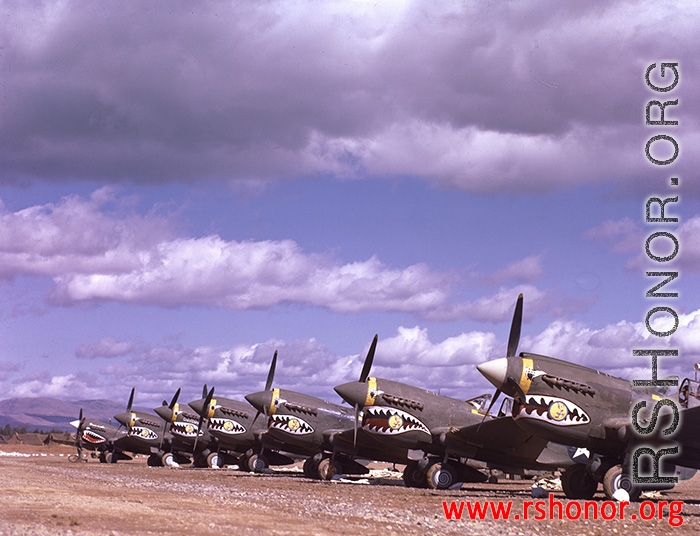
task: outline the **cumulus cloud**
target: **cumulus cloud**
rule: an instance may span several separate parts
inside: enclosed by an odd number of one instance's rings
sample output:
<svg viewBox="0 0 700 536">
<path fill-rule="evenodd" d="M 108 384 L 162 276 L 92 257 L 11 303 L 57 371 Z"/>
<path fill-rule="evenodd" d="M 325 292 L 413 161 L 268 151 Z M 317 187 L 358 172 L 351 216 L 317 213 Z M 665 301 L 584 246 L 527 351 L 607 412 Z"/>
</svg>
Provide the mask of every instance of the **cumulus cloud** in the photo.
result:
<svg viewBox="0 0 700 536">
<path fill-rule="evenodd" d="M 501 322 L 510 320 L 515 299 L 521 291 L 528 296 L 528 314 L 548 310 L 563 314 L 587 308 L 588 304 L 568 299 L 555 290 L 542 290 L 530 284 L 500 287 L 495 293 L 463 302 L 455 301 L 454 288 L 461 281 L 455 273 L 434 271 L 425 262 L 398 268 L 385 264 L 375 255 L 366 260 L 342 262 L 329 253 L 306 253 L 294 240 L 234 241 L 211 235 L 200 237 L 175 237 L 175 218 L 150 212 L 143 217 L 131 206 L 133 200 L 120 199 L 112 189 L 97 190 L 88 200 L 72 195 L 57 203 L 30 207 L 13 213 L 6 210 L 0 213 L 0 274 L 6 278 L 22 275 L 47 276 L 54 282 L 49 294 L 52 303 L 69 306 L 82 303 L 121 302 L 174 308 L 184 306 L 220 307 L 236 310 L 264 309 L 284 304 L 296 304 L 322 308 L 339 313 L 382 311 L 412 313 L 429 320 L 447 320 L 464 317 L 483 322 Z M 493 281 L 520 281 L 537 278 L 541 271 L 541 256 L 532 256 L 506 266 L 491 277 Z M 83 358 L 123 355 L 132 349 L 106 337 L 98 344 L 81 347 L 76 355 Z"/>
<path fill-rule="evenodd" d="M 315 174 L 390 177 L 412 175 L 442 186 L 477 192 L 536 191 L 615 177 L 616 183 L 649 177 L 656 172 L 639 153 L 646 140 L 640 112 L 650 93 L 642 81 L 646 66 L 657 59 L 659 41 L 665 34 L 657 13 L 674 12 L 673 32 L 678 51 L 698 49 L 697 14 L 690 6 L 646 0 L 632 0 L 601 5 L 493 4 L 434 4 L 407 2 L 368 6 L 352 2 L 302 6 L 275 1 L 250 5 L 209 3 L 194 7 L 152 3 L 147 10 L 139 2 L 123 2 L 116 6 L 67 2 L 28 6 L 10 3 L 2 5 L 4 18 L 14 22 L 3 35 L 2 163 L 5 180 L 82 178 L 157 182 L 200 179 L 257 181 Z M 697 97 L 685 90 L 682 101 L 682 146 L 698 145 Z M 697 57 L 682 58 L 683 81 L 697 71 Z M 673 170 L 693 169 L 691 159 L 680 158 Z"/>
<path fill-rule="evenodd" d="M 81 345 L 76 351 L 76 357 L 86 359 L 105 358 L 113 358 L 127 355 L 134 350 L 134 343 L 127 341 L 120 341 L 112 337 L 104 337 L 94 344 Z"/>
<path fill-rule="evenodd" d="M 500 285 L 512 280 L 518 283 L 531 283 L 537 280 L 541 276 L 543 271 L 542 264 L 543 255 L 532 255 L 523 259 L 513 262 L 505 267 L 489 275 L 485 280 L 492 285 Z"/>
<path fill-rule="evenodd" d="M 194 238 L 173 237 L 175 224 L 165 216 L 140 216 L 132 209 L 109 210 L 107 204 L 121 201 L 108 189 L 98 190 L 88 201 L 72 195 L 59 203 L 31 207 L 12 213 L 5 210 L 0 216 L 0 274 L 6 278 L 22 275 L 50 276 L 55 283 L 50 295 L 54 302 L 67 305 L 83 302 L 114 301 L 176 307 L 187 305 L 216 306 L 240 310 L 266 308 L 285 303 L 305 304 L 343 313 L 366 311 L 399 311 L 429 315 L 449 306 L 453 275 L 433 271 L 423 262 L 403 268 L 390 267 L 374 256 L 362 261 L 342 263 L 330 255 L 304 252 L 293 240 L 227 241 L 216 235 Z M 100 348 L 83 348 L 81 357 L 100 354 Z"/>
<path fill-rule="evenodd" d="M 279 352 L 275 386 L 339 402 L 332 388 L 337 384 L 357 380 L 370 342 L 356 354 L 341 355 L 314 339 L 272 340 L 224 349 L 205 346 L 190 348 L 176 343 L 162 346 L 134 345 L 131 353 L 112 360 L 97 373 L 53 375 L 48 372 L 33 373 L 7 385 L 8 396 L 55 396 L 61 398 L 117 398 L 121 392 L 125 401 L 132 386 L 136 387 L 138 404 L 158 406 L 163 399 L 169 400 L 178 388 L 182 388 L 183 401 L 200 398 L 203 384 L 215 387 L 217 395 L 240 399 L 246 394 L 263 389 L 270 362 L 275 351 Z M 651 347 L 679 349 L 680 358 L 663 358 L 659 363 L 659 377 L 674 375 L 685 377 L 691 373 L 693 362 L 700 362 L 700 310 L 679 315 L 679 327 L 672 337 L 660 338 L 651 335 L 643 322 L 635 323 L 623 321 L 597 329 L 580 322 L 556 320 L 534 335 L 523 334 L 518 350 L 548 355 L 628 379 L 650 378 L 651 363 L 648 357 L 633 357 L 632 350 Z M 371 374 L 464 399 L 492 391 L 492 386 L 475 370 L 477 364 L 504 356 L 507 343 L 491 332 L 469 331 L 438 341 L 431 340 L 428 328 L 400 326 L 394 334 L 379 339 Z M 86 348 L 111 345 L 103 340 Z M 659 330 L 662 319 L 657 319 L 651 326 Z"/>
<path fill-rule="evenodd" d="M 636 253 L 627 259 L 625 266 L 628 270 L 638 271 L 647 270 L 677 270 L 696 274 L 700 269 L 700 244 L 697 239 L 700 234 L 700 216 L 695 216 L 686 220 L 680 219 L 679 223 L 659 227 L 645 226 L 640 222 L 634 222 L 628 218 L 620 220 L 609 220 L 583 234 L 585 238 L 595 239 L 608 243 L 612 252 L 624 254 Z M 662 263 L 652 260 L 645 252 L 645 244 L 652 234 L 661 231 L 673 235 L 678 243 L 678 250 L 676 256 L 672 260 Z M 659 257 L 672 256 L 676 248 L 674 241 L 666 235 L 649 240 L 649 246 L 652 254 Z M 666 212 L 666 217 L 670 217 L 672 213 L 670 207 Z M 658 211 L 651 215 L 658 218 Z"/>
</svg>

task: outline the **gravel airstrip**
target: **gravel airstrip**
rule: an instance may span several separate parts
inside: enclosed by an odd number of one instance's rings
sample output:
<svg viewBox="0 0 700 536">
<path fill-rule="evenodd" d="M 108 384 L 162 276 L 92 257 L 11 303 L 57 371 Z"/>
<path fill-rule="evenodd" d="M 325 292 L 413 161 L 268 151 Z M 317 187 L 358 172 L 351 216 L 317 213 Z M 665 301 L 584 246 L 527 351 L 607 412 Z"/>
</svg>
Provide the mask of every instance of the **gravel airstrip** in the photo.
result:
<svg viewBox="0 0 700 536">
<path fill-rule="evenodd" d="M 626 519 L 535 520 L 537 511 L 530 509 L 530 519 L 513 518 L 532 497 L 532 482 L 503 480 L 496 484 L 465 484 L 459 490 L 438 491 L 403 487 L 400 472 L 392 472 L 387 464 L 373 464 L 378 470 L 369 478 L 351 478 L 328 482 L 306 479 L 297 467 L 277 469 L 271 474 L 253 474 L 234 469 L 152 468 L 146 466 L 145 458 L 114 464 L 101 464 L 91 458 L 88 462 L 70 463 L 67 456 L 73 450 L 62 446 L 40 447 L 13 447 L 5 445 L 0 453 L 0 535 L 188 535 L 218 534 L 235 535 L 329 535 L 352 534 L 379 535 L 474 534 L 489 536 L 540 534 L 548 536 L 571 535 L 695 535 L 700 527 L 700 474 L 652 500 L 657 507 L 664 501 L 683 501 L 681 526 L 669 526 L 668 509 L 661 520 L 631 520 L 629 508 Z M 443 501 L 497 501 L 512 501 L 511 519 L 468 520 L 465 512 L 461 520 L 446 520 Z M 565 506 L 569 503 L 561 491 L 554 491 L 554 498 Z M 599 492 L 595 500 L 601 507 L 606 498 Z"/>
</svg>

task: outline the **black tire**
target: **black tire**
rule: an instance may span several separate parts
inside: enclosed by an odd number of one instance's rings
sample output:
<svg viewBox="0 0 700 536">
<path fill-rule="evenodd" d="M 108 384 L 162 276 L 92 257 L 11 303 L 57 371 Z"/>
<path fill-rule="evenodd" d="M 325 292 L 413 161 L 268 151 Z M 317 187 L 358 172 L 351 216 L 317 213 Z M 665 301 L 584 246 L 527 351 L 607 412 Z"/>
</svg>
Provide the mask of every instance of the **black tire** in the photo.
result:
<svg viewBox="0 0 700 536">
<path fill-rule="evenodd" d="M 449 463 L 442 463 L 438 462 L 430 465 L 426 473 L 426 479 L 429 488 L 442 490 L 451 488 L 458 480 L 458 474 L 456 468 Z"/>
<path fill-rule="evenodd" d="M 598 484 L 596 480 L 590 474 L 582 464 L 576 464 L 565 470 L 561 478 L 562 488 L 567 498 L 572 499 L 580 499 L 587 500 L 593 498 L 597 490 Z"/>
<path fill-rule="evenodd" d="M 330 480 L 337 474 L 342 474 L 342 468 L 340 464 L 335 460 L 331 458 L 323 458 L 318 464 L 318 475 L 321 480 Z"/>
<path fill-rule="evenodd" d="M 305 460 L 303 467 L 303 473 L 305 477 L 312 479 L 319 479 L 318 468 L 318 464 L 314 457 L 310 457 Z"/>
<path fill-rule="evenodd" d="M 108 452 L 105 457 L 106 463 L 113 464 L 117 463 L 117 458 L 118 460 L 117 454 L 113 452 Z"/>
<path fill-rule="evenodd" d="M 252 472 L 258 472 L 262 471 L 268 467 L 267 459 L 263 456 L 258 454 L 253 454 L 248 458 L 247 463 L 248 469 Z"/>
<path fill-rule="evenodd" d="M 206 467 L 213 468 L 219 468 L 223 467 L 223 460 L 221 456 L 220 456 L 218 452 L 214 451 L 209 453 L 206 457 Z"/>
<path fill-rule="evenodd" d="M 151 454 L 147 459 L 147 465 L 150 467 L 157 467 L 162 466 L 161 457 L 156 454 Z"/>
<path fill-rule="evenodd" d="M 406 487 L 421 488 L 428 488 L 426 473 L 420 469 L 418 462 L 412 461 L 407 464 L 403 472 L 403 480 Z"/>
<path fill-rule="evenodd" d="M 638 501 L 641 495 L 641 490 L 639 487 L 635 486 L 630 476 L 624 472 L 621 465 L 615 465 L 606 472 L 603 479 L 603 489 L 607 499 L 614 500 L 613 496 L 618 490 L 623 489 L 629 494 L 629 500 L 633 502 Z"/>
</svg>

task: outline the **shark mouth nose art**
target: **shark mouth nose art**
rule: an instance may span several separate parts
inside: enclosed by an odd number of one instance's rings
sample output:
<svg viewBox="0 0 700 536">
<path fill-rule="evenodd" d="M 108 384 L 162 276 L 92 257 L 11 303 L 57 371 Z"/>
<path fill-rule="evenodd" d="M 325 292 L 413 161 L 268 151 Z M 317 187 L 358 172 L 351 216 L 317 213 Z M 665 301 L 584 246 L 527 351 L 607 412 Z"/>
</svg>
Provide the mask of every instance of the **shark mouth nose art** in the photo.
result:
<svg viewBox="0 0 700 536">
<path fill-rule="evenodd" d="M 420 431 L 430 435 L 430 431 L 422 422 L 412 415 L 401 410 L 393 408 L 383 407 L 368 407 L 363 411 L 362 422 L 362 428 L 371 433 L 381 435 L 395 435 L 413 431 Z"/>
<path fill-rule="evenodd" d="M 246 432 L 246 428 L 239 423 L 233 420 L 221 418 L 213 418 L 209 420 L 209 430 L 221 432 L 232 435 L 242 434 Z"/>
<path fill-rule="evenodd" d="M 176 434 L 182 437 L 192 438 L 203 435 L 203 430 L 198 430 L 197 425 L 191 423 L 183 422 L 176 422 L 171 424 L 171 428 L 170 429 L 173 434 Z"/>
<path fill-rule="evenodd" d="M 302 435 L 314 433 L 313 427 L 303 420 L 303 419 L 289 415 L 284 415 L 274 414 L 270 416 L 269 423 L 269 427 L 272 428 L 296 435 Z"/>
<path fill-rule="evenodd" d="M 137 437 L 141 439 L 150 440 L 154 440 L 158 438 L 158 435 L 152 430 L 148 428 L 144 427 L 134 426 L 129 429 L 129 436 Z"/>
<path fill-rule="evenodd" d="M 82 439 L 92 444 L 98 444 L 106 442 L 106 438 L 90 430 L 85 430 L 82 435 Z"/>
<path fill-rule="evenodd" d="M 525 404 L 515 403 L 513 413 L 515 419 L 530 419 L 539 420 L 559 426 L 570 426 L 586 424 L 590 422 L 590 418 L 584 410 L 574 403 L 568 400 L 562 398 L 539 395 L 527 395 Z"/>
</svg>

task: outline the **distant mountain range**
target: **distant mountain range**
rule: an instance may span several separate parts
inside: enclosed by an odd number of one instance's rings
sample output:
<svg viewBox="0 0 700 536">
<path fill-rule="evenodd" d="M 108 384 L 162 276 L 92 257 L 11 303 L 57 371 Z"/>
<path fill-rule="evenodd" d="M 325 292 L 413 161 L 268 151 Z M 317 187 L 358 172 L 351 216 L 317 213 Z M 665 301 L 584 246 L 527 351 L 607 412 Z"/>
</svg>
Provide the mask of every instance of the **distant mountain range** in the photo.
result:
<svg viewBox="0 0 700 536">
<path fill-rule="evenodd" d="M 64 430 L 75 431 L 70 422 L 78 419 L 81 407 L 84 415 L 92 419 L 108 422 L 117 414 L 125 411 L 125 404 L 107 400 L 92 400 L 68 401 L 45 397 L 34 397 L 30 398 L 13 398 L 0 401 L 0 429 L 8 424 L 13 427 L 25 426 L 29 432 L 38 429 L 43 431 L 56 430 Z M 153 412 L 147 408 L 133 408 L 138 410 Z"/>
</svg>

